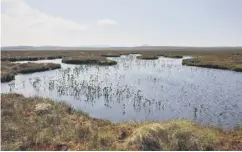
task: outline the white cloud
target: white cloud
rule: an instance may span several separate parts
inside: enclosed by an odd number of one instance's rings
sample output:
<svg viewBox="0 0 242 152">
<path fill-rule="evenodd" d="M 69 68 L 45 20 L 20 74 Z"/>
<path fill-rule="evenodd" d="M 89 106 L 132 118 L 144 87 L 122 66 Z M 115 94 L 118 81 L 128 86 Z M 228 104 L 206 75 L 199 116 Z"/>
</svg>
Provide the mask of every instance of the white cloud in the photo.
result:
<svg viewBox="0 0 242 152">
<path fill-rule="evenodd" d="M 76 44 L 80 42 L 84 38 L 83 33 L 88 29 L 88 25 L 79 23 L 74 21 L 50 15 L 33 8 L 29 5 L 23 0 L 1 0 L 2 9 L 1 14 L 2 21 L 1 25 L 2 37 L 2 46 L 13 45 L 71 45 Z"/>
<path fill-rule="evenodd" d="M 100 19 L 102 20 L 98 20 L 97 23 L 99 25 L 114 25 L 119 24 L 115 21 L 110 19 Z"/>
</svg>

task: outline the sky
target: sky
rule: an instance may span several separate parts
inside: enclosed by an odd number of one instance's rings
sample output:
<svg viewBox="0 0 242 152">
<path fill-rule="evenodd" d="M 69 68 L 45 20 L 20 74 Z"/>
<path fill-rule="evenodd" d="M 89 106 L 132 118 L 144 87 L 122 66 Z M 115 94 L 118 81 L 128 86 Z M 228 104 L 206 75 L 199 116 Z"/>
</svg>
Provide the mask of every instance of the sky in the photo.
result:
<svg viewBox="0 0 242 152">
<path fill-rule="evenodd" d="M 44 45 L 61 46 L 137 46 L 145 45 L 166 46 L 242 46 L 242 0 L 1 0 L 1 46 L 14 46 L 23 45 L 40 46 Z"/>
</svg>

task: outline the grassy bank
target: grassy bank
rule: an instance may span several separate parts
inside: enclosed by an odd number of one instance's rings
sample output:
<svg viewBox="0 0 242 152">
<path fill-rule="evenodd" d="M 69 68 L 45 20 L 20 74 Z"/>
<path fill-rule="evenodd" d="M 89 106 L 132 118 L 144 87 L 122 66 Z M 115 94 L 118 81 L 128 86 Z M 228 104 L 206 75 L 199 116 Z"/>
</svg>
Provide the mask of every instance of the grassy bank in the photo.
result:
<svg viewBox="0 0 242 152">
<path fill-rule="evenodd" d="M 162 123 L 157 122 L 139 123 L 132 122 L 128 123 L 114 124 L 108 121 L 92 118 L 85 113 L 80 111 L 77 111 L 62 103 L 56 103 L 48 99 L 36 98 L 26 98 L 21 95 L 15 94 L 2 94 L 1 97 L 1 115 L 2 125 L 1 123 L 2 141 L 1 145 L 2 150 L 242 150 L 242 128 L 238 128 L 227 132 L 221 130 L 217 128 L 200 126 L 188 121 L 173 121 Z"/>
<path fill-rule="evenodd" d="M 26 74 L 24 73 L 29 73 L 45 71 L 50 70 L 61 68 L 60 64 L 46 63 L 22 63 L 24 64 L 17 63 L 5 62 L 1 62 L 1 82 L 8 82 L 14 79 L 15 75 L 19 73 Z"/>
<path fill-rule="evenodd" d="M 230 70 L 238 72 L 242 72 L 242 58 L 240 59 L 232 59 L 233 57 L 232 55 L 230 58 L 224 59 L 220 59 L 215 57 L 209 56 L 200 56 L 190 59 L 184 59 L 182 62 L 183 65 L 192 66 L 202 67 L 209 68 L 219 69 Z M 234 56 L 235 58 L 237 57 L 235 56 Z"/>
<path fill-rule="evenodd" d="M 115 61 L 110 60 L 105 58 L 106 57 L 96 56 L 92 55 L 94 56 L 87 56 L 71 57 L 67 57 L 62 59 L 62 62 L 68 64 L 90 64 L 105 65 L 114 65 L 118 63 Z"/>
</svg>

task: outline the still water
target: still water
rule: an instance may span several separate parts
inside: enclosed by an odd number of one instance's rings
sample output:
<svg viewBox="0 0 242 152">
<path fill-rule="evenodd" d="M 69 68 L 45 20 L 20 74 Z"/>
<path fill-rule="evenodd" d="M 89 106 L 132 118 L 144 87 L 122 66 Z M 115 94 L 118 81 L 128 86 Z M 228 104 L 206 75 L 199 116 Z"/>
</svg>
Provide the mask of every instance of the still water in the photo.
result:
<svg viewBox="0 0 242 152">
<path fill-rule="evenodd" d="M 114 122 L 135 121 L 164 121 L 182 119 L 189 119 L 201 124 L 207 124 L 221 127 L 227 129 L 242 123 L 242 73 L 230 71 L 195 67 L 181 66 L 182 59 L 173 59 L 160 57 L 158 60 L 140 60 L 136 59 L 136 55 L 127 55 L 116 58 L 108 58 L 119 62 L 114 66 L 78 65 L 65 64 L 61 63 L 61 59 L 51 60 L 42 60 L 33 62 L 45 62 L 60 63 L 63 68 L 45 72 L 40 72 L 15 76 L 15 80 L 8 83 L 1 83 L 1 93 L 16 92 L 28 97 L 36 96 L 50 98 L 58 102 L 63 101 L 76 108 L 87 112 L 92 116 L 98 118 L 107 119 Z"/>
</svg>

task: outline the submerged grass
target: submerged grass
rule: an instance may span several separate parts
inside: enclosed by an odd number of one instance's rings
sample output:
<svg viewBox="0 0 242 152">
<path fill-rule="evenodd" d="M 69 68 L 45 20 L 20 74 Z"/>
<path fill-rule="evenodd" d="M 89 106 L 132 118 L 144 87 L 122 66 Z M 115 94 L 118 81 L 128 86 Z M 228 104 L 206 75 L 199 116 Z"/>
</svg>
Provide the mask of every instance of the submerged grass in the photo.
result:
<svg viewBox="0 0 242 152">
<path fill-rule="evenodd" d="M 137 122 L 114 124 L 109 121 L 93 118 L 84 112 L 75 110 L 63 103 L 54 102 L 48 99 L 36 98 L 25 98 L 24 96 L 17 94 L 1 94 L 1 115 L 2 125 L 1 123 L 2 141 L 1 145 L 2 150 L 242 150 L 242 129 L 238 127 L 230 131 L 224 131 L 217 128 L 201 126 L 195 124 L 189 121 L 173 121 L 161 123 L 157 122 L 135 123 Z"/>
<path fill-rule="evenodd" d="M 30 73 L 44 71 L 56 69 L 61 68 L 61 66 L 60 64 L 46 63 L 22 63 L 24 64 L 17 63 L 5 62 L 1 62 L 1 82 L 8 82 L 14 79 L 14 76 L 19 73 L 25 74 L 26 73 Z"/>
<path fill-rule="evenodd" d="M 137 56 L 138 59 L 149 60 L 156 60 L 157 59 L 161 56 L 168 58 L 175 58 L 180 59 L 178 58 L 183 58 L 183 56 L 182 55 L 178 55 L 175 53 L 151 53 L 153 54 L 149 53 L 144 53 L 140 56 Z"/>
</svg>

